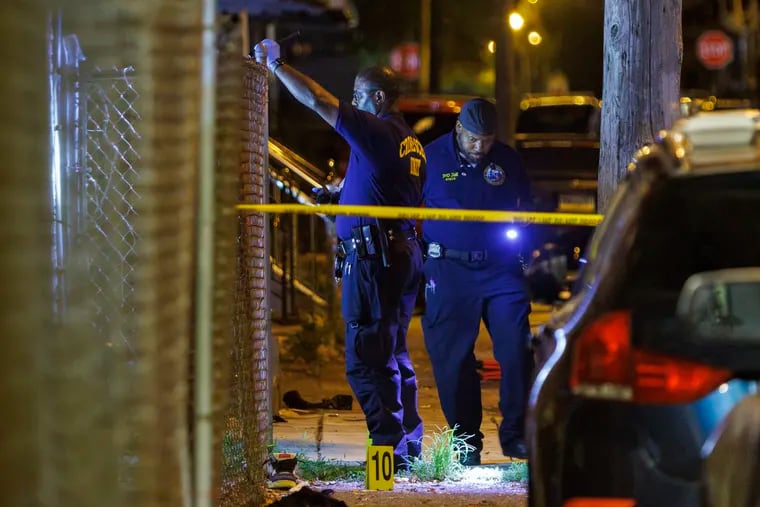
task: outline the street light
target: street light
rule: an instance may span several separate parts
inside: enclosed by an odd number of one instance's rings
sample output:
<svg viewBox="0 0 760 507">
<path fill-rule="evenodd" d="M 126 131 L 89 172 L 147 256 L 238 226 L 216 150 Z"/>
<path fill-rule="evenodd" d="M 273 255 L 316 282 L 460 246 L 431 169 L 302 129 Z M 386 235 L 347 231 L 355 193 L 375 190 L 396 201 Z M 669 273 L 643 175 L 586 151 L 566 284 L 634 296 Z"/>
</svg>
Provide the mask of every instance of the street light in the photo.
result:
<svg viewBox="0 0 760 507">
<path fill-rule="evenodd" d="M 542 37 L 539 33 L 535 31 L 531 31 L 528 35 L 528 41 L 531 45 L 536 46 L 542 43 Z"/>
<path fill-rule="evenodd" d="M 493 40 L 489 40 L 487 44 L 487 49 L 489 53 L 494 54 L 495 52 L 495 41 Z"/>
<path fill-rule="evenodd" d="M 525 23 L 524 18 L 520 14 L 516 12 L 512 12 L 509 16 L 509 24 L 513 31 L 520 31 L 523 27 Z"/>
</svg>

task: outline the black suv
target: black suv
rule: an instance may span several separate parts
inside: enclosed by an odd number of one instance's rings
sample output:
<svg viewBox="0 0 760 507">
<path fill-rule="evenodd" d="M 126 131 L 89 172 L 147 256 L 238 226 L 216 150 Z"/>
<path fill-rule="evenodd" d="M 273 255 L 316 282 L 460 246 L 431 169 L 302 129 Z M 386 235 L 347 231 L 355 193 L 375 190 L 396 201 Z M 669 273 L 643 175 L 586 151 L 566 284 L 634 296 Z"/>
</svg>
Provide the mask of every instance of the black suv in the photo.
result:
<svg viewBox="0 0 760 507">
<path fill-rule="evenodd" d="M 599 156 L 600 100 L 584 92 L 564 95 L 532 95 L 524 97 L 521 102 L 515 130 L 515 146 L 522 158 L 531 183 L 534 207 L 537 211 L 581 213 L 595 213 Z M 553 300 L 560 296 L 567 277 L 572 275 L 578 268 L 578 262 L 592 232 L 592 227 L 531 226 L 530 231 L 532 261 L 527 274 L 535 299 Z"/>
<path fill-rule="evenodd" d="M 600 101 L 595 97 L 588 95 L 553 95 L 549 96 L 527 96 L 521 102 L 515 132 L 515 145 L 522 158 L 529 176 L 534 194 L 534 205 L 538 211 L 595 212 L 599 154 Z"/>
<path fill-rule="evenodd" d="M 530 506 L 553 507 L 576 505 L 661 506 L 697 507 L 703 505 L 703 467 L 711 452 L 708 438 L 738 401 L 755 391 L 760 371 L 760 110 L 701 113 L 678 121 L 673 128 L 637 154 L 635 164 L 616 193 L 603 220 L 592 236 L 573 296 L 533 338 L 539 370 L 529 398 L 527 429 L 530 467 Z M 747 444 L 745 452 L 758 454 L 760 449 Z"/>
</svg>

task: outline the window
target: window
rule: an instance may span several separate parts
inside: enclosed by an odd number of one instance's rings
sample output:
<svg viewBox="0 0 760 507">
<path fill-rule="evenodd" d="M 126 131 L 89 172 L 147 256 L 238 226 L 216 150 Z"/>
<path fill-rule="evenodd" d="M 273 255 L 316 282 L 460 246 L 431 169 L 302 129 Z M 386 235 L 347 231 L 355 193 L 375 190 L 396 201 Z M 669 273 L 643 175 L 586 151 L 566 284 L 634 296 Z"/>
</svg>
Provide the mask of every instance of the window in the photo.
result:
<svg viewBox="0 0 760 507">
<path fill-rule="evenodd" d="M 519 113 L 516 130 L 517 133 L 566 133 L 599 136 L 600 116 L 600 108 L 589 105 L 557 105 L 555 106 L 543 106 L 531 107 Z"/>
<path fill-rule="evenodd" d="M 628 288 L 623 296 L 627 306 L 658 306 L 672 315 L 675 309 L 674 305 L 687 278 L 695 273 L 760 265 L 760 222 L 757 218 L 757 211 L 760 207 L 760 173 L 756 172 L 729 173 L 671 178 L 649 196 L 643 204 L 642 213 L 632 247 L 626 278 Z"/>
</svg>

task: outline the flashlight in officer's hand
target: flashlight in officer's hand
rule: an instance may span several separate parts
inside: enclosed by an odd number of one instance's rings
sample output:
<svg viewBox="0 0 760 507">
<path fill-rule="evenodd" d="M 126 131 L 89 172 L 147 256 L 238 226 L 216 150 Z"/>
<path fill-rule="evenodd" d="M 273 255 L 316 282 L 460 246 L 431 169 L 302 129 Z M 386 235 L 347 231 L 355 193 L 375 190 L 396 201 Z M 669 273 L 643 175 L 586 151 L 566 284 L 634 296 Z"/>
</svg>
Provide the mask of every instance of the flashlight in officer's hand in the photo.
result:
<svg viewBox="0 0 760 507">
<path fill-rule="evenodd" d="M 278 45 L 283 46 L 283 45 L 301 37 L 302 33 L 300 29 L 297 30 L 276 41 Z M 254 47 L 254 51 L 249 52 L 249 57 L 256 57 L 256 52 Z"/>
<path fill-rule="evenodd" d="M 278 44 L 282 45 L 285 43 L 297 38 L 300 38 L 302 34 L 300 29 L 297 30 L 278 40 L 277 41 Z"/>
<path fill-rule="evenodd" d="M 317 204 L 325 204 L 329 203 L 330 198 L 330 194 L 328 190 L 324 187 L 312 187 L 312 194 Z"/>
</svg>

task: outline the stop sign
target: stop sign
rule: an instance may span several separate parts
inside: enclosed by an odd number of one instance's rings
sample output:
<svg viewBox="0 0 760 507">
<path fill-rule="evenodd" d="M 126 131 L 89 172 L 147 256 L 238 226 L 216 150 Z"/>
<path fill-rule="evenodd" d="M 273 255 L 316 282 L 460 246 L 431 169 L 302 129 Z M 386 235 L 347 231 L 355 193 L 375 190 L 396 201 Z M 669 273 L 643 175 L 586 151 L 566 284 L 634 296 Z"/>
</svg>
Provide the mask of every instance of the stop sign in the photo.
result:
<svg viewBox="0 0 760 507">
<path fill-rule="evenodd" d="M 710 30 L 702 33 L 697 40 L 697 57 L 704 67 L 711 70 L 715 70 L 722 69 L 732 61 L 734 57 L 734 45 L 732 40 L 723 32 L 719 30 Z"/>
<path fill-rule="evenodd" d="M 419 45 L 414 42 L 408 42 L 397 45 L 393 48 L 390 55 L 390 67 L 402 77 L 409 79 L 415 79 L 419 77 L 420 64 L 419 53 Z"/>
</svg>

